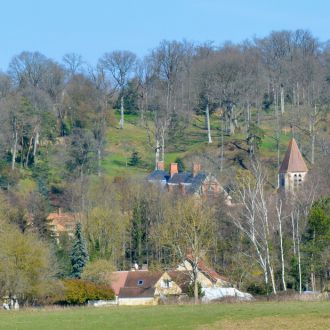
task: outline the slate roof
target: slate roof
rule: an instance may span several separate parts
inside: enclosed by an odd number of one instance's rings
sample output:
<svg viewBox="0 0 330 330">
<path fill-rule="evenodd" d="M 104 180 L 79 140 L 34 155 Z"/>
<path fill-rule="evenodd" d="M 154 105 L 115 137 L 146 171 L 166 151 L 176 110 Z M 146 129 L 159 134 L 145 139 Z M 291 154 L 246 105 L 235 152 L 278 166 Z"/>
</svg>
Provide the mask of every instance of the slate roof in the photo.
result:
<svg viewBox="0 0 330 330">
<path fill-rule="evenodd" d="M 295 172 L 308 172 L 308 169 L 304 160 L 301 154 L 295 139 L 293 137 L 289 143 L 289 145 L 279 171 L 280 173 Z"/>
<path fill-rule="evenodd" d="M 170 179 L 169 177 L 168 184 L 176 184 L 185 183 L 189 183 L 189 179 L 192 177 L 191 173 L 187 172 L 181 172 L 174 174 Z"/>
<path fill-rule="evenodd" d="M 182 185 L 185 186 L 184 191 L 189 194 L 195 194 L 199 192 L 203 183 L 208 176 L 205 172 L 198 172 L 195 176 L 190 172 L 182 172 L 176 173 L 171 177 L 166 171 L 160 170 L 154 170 L 146 179 L 150 182 L 154 181 L 161 183 L 166 183 L 170 186 L 178 186 Z"/>
<path fill-rule="evenodd" d="M 160 170 L 155 170 L 150 174 L 148 175 L 147 180 L 150 181 L 167 181 L 169 177 L 169 175 L 166 171 Z"/>
<path fill-rule="evenodd" d="M 212 268 L 208 267 L 203 259 L 199 259 L 198 264 L 197 266 L 199 270 L 213 282 L 216 283 L 218 279 L 224 282 L 228 282 L 228 279 L 220 275 Z M 192 262 L 192 257 L 191 255 L 187 255 L 187 260 L 190 262 Z"/>
<path fill-rule="evenodd" d="M 191 176 L 189 182 L 190 180 L 190 185 L 187 189 L 187 192 L 190 193 L 196 193 L 203 183 L 207 177 L 207 176 L 205 173 L 201 172 L 194 177 Z"/>
</svg>

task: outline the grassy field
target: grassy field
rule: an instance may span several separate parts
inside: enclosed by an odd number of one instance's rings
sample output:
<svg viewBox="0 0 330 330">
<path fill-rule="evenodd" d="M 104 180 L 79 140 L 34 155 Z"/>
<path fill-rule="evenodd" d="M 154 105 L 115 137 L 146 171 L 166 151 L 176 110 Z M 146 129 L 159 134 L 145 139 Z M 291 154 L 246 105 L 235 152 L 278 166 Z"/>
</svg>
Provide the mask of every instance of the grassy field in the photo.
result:
<svg viewBox="0 0 330 330">
<path fill-rule="evenodd" d="M 330 302 L 265 302 L 263 303 L 227 304 L 209 305 L 201 305 L 195 306 L 191 305 L 140 307 L 83 308 L 78 308 L 55 310 L 40 310 L 4 311 L 0 311 L 0 329 L 17 329 L 32 330 L 45 329 L 49 330 L 56 329 L 132 329 L 136 330 L 141 329 L 254 329 L 258 330 L 277 329 L 297 330 L 302 329 L 330 329 Z"/>
</svg>

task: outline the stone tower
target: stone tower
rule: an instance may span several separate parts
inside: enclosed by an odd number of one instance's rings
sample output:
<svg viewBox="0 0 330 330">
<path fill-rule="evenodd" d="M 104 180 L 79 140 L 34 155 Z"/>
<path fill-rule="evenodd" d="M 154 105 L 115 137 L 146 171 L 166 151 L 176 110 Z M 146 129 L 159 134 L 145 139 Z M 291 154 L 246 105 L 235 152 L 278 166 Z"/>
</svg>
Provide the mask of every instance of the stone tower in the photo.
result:
<svg viewBox="0 0 330 330">
<path fill-rule="evenodd" d="M 308 171 L 306 164 L 301 154 L 295 139 L 293 137 L 289 143 L 284 159 L 279 170 L 279 187 L 287 191 L 293 191 L 297 187 L 303 182 Z"/>
</svg>

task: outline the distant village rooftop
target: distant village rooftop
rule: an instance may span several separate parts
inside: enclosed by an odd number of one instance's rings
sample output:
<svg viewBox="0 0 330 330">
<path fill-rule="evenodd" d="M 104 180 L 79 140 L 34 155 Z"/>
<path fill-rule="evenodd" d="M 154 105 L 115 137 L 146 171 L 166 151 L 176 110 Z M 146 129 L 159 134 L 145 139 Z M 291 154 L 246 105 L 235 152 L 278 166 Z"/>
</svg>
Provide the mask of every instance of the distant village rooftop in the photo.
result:
<svg viewBox="0 0 330 330">
<path fill-rule="evenodd" d="M 217 194 L 224 191 L 220 184 L 214 175 L 201 171 L 201 166 L 198 162 L 193 164 L 191 172 L 179 172 L 178 163 L 170 163 L 170 171 L 168 172 L 164 170 L 164 162 L 162 161 L 157 163 L 157 167 L 153 172 L 149 174 L 147 178 L 148 182 L 160 184 L 163 187 L 167 188 L 168 191 L 176 191 L 180 192 L 184 194 L 199 195 L 212 195 Z"/>
</svg>

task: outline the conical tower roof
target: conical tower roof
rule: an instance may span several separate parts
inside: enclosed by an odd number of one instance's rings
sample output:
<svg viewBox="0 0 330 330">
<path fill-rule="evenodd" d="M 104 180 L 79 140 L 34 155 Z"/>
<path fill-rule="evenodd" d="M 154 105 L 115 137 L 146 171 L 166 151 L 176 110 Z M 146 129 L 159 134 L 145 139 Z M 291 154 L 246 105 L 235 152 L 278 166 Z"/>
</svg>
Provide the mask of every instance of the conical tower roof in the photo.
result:
<svg viewBox="0 0 330 330">
<path fill-rule="evenodd" d="M 301 154 L 295 139 L 293 137 L 289 143 L 284 159 L 282 163 L 279 171 L 280 173 L 295 172 L 308 172 L 308 169 L 304 160 Z"/>
</svg>

